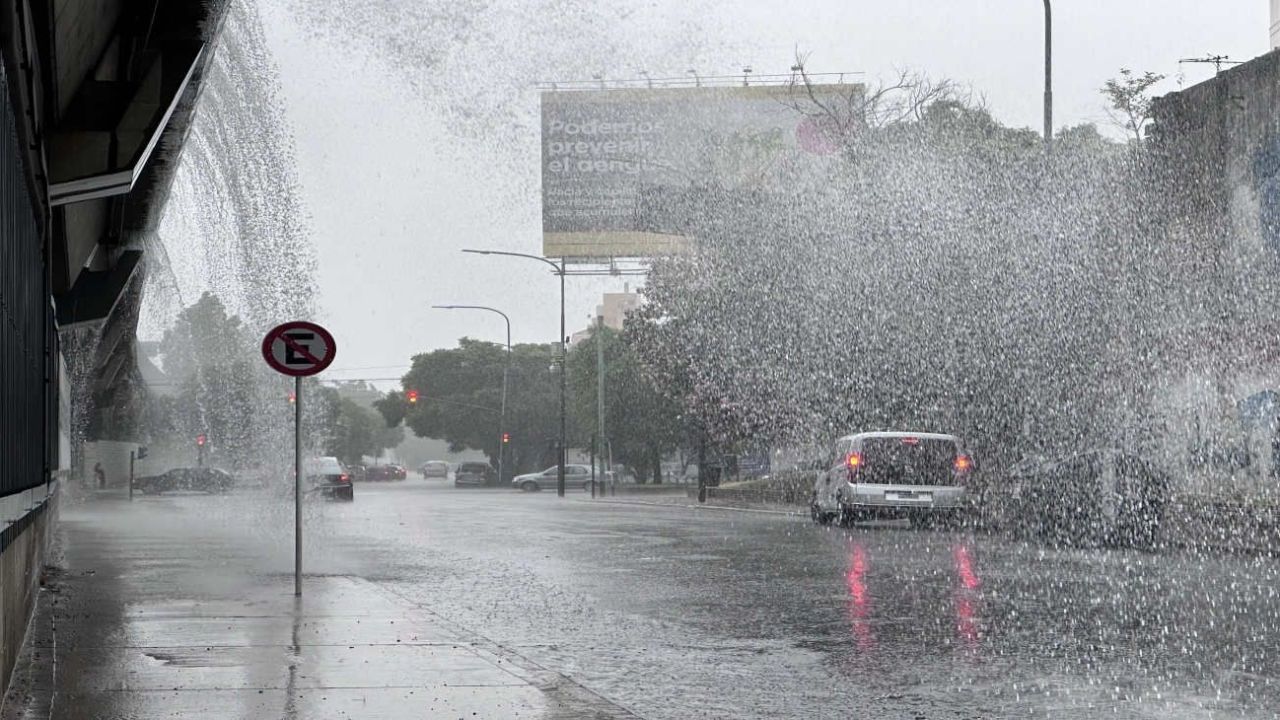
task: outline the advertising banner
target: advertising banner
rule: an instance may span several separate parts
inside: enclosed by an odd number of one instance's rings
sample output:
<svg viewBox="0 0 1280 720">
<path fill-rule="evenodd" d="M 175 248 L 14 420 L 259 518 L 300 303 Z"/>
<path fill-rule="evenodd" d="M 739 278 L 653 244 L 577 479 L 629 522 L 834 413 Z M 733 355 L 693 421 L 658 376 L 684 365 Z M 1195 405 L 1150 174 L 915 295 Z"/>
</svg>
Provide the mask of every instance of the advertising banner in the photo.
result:
<svg viewBox="0 0 1280 720">
<path fill-rule="evenodd" d="M 840 149 L 834 117 L 847 119 L 861 105 L 862 85 L 841 84 L 808 86 L 630 88 L 543 92 L 542 97 L 542 167 L 544 256 L 570 259 L 645 258 L 680 252 L 688 246 L 688 217 L 699 188 L 764 189 L 783 179 L 794 164 L 820 162 Z"/>
</svg>

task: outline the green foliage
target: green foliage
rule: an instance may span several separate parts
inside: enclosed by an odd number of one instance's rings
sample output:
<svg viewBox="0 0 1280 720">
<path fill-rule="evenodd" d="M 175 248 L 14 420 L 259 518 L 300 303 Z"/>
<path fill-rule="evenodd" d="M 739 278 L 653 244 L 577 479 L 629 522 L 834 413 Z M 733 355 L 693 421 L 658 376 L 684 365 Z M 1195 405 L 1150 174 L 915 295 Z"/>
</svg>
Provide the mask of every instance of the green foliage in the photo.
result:
<svg viewBox="0 0 1280 720">
<path fill-rule="evenodd" d="M 404 434 L 402 427 L 390 427 L 373 407 L 382 399 L 381 393 L 366 383 L 357 381 L 340 383 L 335 387 L 324 387 L 319 389 L 321 400 L 328 408 L 328 418 L 325 445 L 326 454 L 336 456 L 344 462 L 352 465 L 361 463 L 363 456 L 379 456 L 385 449 L 397 447 L 403 440 Z"/>
<path fill-rule="evenodd" d="M 173 434 L 180 438 L 192 438 L 201 433 L 208 435 L 211 448 L 233 463 L 250 455 L 262 424 L 256 410 L 259 378 L 251 361 L 252 343 L 238 317 L 228 315 L 222 301 L 206 291 L 196 303 L 180 312 L 173 327 L 166 331 L 160 344 L 166 374 L 177 383 L 177 397 L 157 398 L 147 412 L 149 434 Z"/>
<path fill-rule="evenodd" d="M 1142 315 L 1170 284 L 1163 257 L 1143 234 L 1136 167 L 1120 144 L 1108 142 L 1091 127 L 1072 128 L 1047 158 L 1035 133 L 1001 126 L 982 109 L 948 101 L 924 109 L 915 120 L 891 123 L 853 138 L 839 162 L 797 170 L 789 184 L 750 194 L 723 189 L 702 192 L 682 231 L 700 239 L 695 252 L 656 262 L 645 288 L 647 302 L 627 327 L 635 348 L 668 396 L 675 397 L 719 447 L 823 444 L 840 434 L 860 430 L 907 428 L 959 432 L 992 467 L 1017 458 L 996 457 L 1042 444 L 1072 447 L 1104 441 L 1143 396 L 1153 343 Z"/>
<path fill-rule="evenodd" d="M 509 359 L 503 346 L 462 337 L 457 348 L 441 349 L 415 356 L 411 370 L 402 379 L 403 390 L 418 390 L 418 403 L 408 404 L 403 393 L 395 393 L 375 405 L 390 425 L 402 420 L 417 436 L 447 440 L 452 450 L 475 449 L 484 452 L 496 466 L 500 442 L 499 425 L 502 403 L 503 370 Z M 512 439 L 507 452 L 507 463 L 516 473 L 542 468 L 554 461 L 559 432 L 559 396 L 557 351 L 554 345 L 521 344 L 512 347 L 507 396 L 507 427 Z"/>
<path fill-rule="evenodd" d="M 612 445 L 614 461 L 633 467 L 642 482 L 652 476 L 660 482 L 660 464 L 662 456 L 678 448 L 680 406 L 662 393 L 656 383 L 646 372 L 639 357 L 622 334 L 607 327 L 595 330 L 590 337 L 577 345 L 569 354 L 569 380 L 571 391 L 571 407 L 575 423 L 588 437 L 582 439 L 588 443 L 598 424 L 598 379 L 597 342 L 603 346 L 605 371 L 605 433 Z"/>
<path fill-rule="evenodd" d="M 1148 71 L 1139 76 L 1129 69 L 1121 69 L 1119 78 L 1108 79 L 1101 90 L 1109 103 L 1108 111 L 1114 123 L 1133 136 L 1134 142 L 1141 142 L 1143 129 L 1150 119 L 1153 99 L 1150 93 L 1151 87 L 1165 79 L 1164 75 Z"/>
</svg>

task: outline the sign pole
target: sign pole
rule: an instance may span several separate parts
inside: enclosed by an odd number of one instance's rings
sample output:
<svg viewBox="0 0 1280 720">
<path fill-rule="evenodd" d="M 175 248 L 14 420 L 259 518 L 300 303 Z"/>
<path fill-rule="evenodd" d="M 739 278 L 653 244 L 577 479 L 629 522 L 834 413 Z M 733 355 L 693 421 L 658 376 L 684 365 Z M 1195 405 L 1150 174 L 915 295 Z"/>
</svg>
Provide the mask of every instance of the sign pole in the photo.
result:
<svg viewBox="0 0 1280 720">
<path fill-rule="evenodd" d="M 294 398 L 295 445 L 294 449 L 295 531 L 295 597 L 302 596 L 303 524 L 302 511 L 304 471 L 302 445 L 303 395 L 302 378 L 320 373 L 332 363 L 336 354 L 336 343 L 332 335 L 321 326 L 306 321 L 294 321 L 279 325 L 267 332 L 262 343 L 262 355 L 267 364 L 279 373 L 293 377 L 295 381 Z M 352 488 L 347 484 L 346 491 L 351 494 Z"/>
<path fill-rule="evenodd" d="M 295 596 L 301 597 L 302 591 L 302 513 L 303 477 L 301 439 L 302 409 L 303 405 L 302 380 L 301 376 L 295 376 L 295 383 Z"/>
</svg>

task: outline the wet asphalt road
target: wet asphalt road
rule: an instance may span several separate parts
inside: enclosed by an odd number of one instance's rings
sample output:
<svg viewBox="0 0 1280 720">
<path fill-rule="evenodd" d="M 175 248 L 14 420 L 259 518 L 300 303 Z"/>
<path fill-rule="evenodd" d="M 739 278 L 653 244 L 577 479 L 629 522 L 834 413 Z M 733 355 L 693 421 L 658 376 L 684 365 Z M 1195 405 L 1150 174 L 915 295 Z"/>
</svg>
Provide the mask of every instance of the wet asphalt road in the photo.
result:
<svg viewBox="0 0 1280 720">
<path fill-rule="evenodd" d="M 1119 551 L 1059 550 L 963 532 L 913 530 L 891 524 L 848 529 L 816 527 L 805 518 L 742 512 L 590 502 L 585 496 L 454 488 L 441 480 L 358 485 L 354 504 L 316 503 L 308 508 L 307 572 L 358 576 L 475 631 L 529 661 L 556 671 L 645 718 L 993 718 L 1016 717 L 1261 718 L 1280 713 L 1280 603 L 1275 560 Z M 292 516 L 287 507 L 241 511 L 253 497 L 175 496 L 143 499 L 159 512 L 215 519 L 232 530 L 240 525 L 286 568 Z"/>
</svg>

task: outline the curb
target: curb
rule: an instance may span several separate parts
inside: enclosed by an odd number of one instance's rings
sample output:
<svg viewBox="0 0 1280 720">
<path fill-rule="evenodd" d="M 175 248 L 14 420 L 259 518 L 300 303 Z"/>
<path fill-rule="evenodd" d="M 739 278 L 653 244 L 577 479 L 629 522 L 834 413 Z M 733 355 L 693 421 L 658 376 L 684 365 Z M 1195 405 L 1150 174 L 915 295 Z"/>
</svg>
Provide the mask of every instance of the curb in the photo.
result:
<svg viewBox="0 0 1280 720">
<path fill-rule="evenodd" d="M 704 510 L 716 510 L 796 517 L 806 517 L 807 513 L 800 511 L 788 511 L 765 509 L 703 504 L 666 503 L 632 500 L 614 500 L 610 499 L 602 500 L 594 500 L 587 499 L 574 501 L 589 504 L 598 504 L 603 503 L 608 504 L 633 505 L 679 509 Z"/>
</svg>

